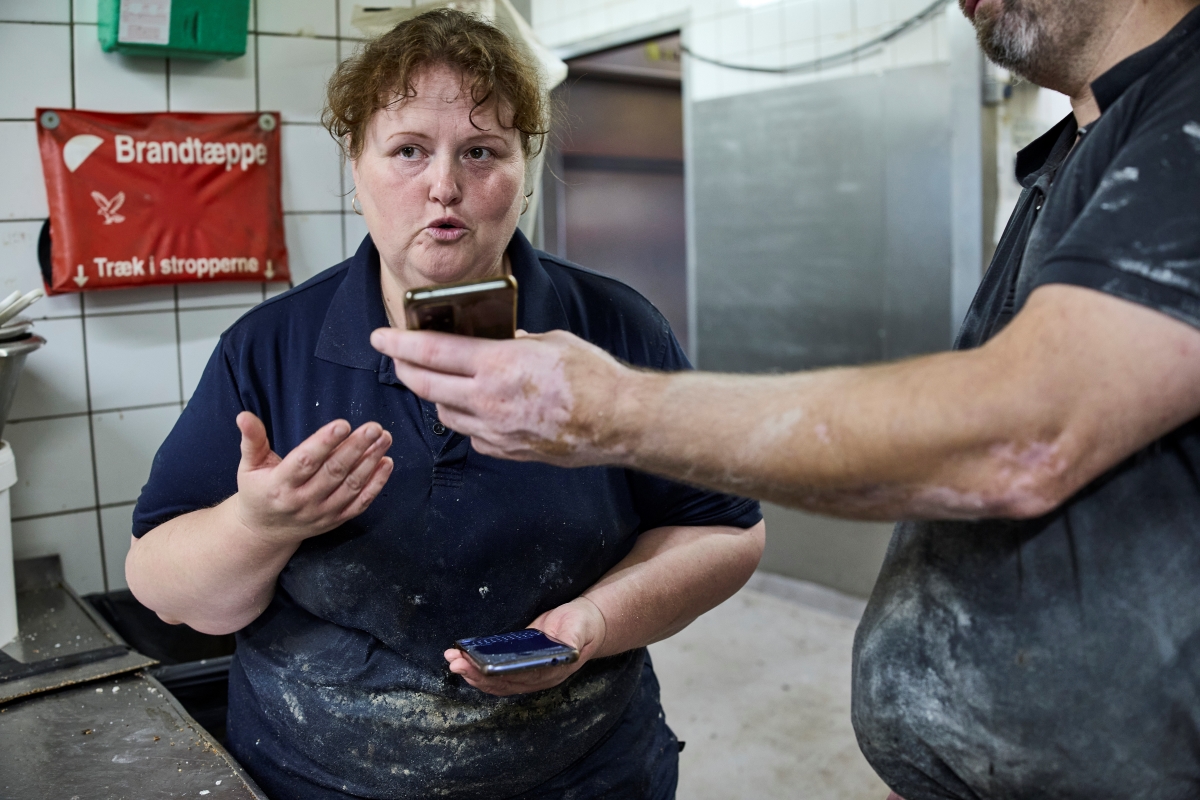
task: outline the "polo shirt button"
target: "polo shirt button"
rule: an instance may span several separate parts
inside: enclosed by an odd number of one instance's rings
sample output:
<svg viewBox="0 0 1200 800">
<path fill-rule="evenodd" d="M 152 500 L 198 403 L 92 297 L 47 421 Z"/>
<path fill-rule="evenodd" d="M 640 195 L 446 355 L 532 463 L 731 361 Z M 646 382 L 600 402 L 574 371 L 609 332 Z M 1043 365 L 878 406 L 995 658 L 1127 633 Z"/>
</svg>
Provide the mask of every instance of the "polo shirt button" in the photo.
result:
<svg viewBox="0 0 1200 800">
<path fill-rule="evenodd" d="M 435 422 L 432 427 L 432 430 L 435 435 L 440 436 L 444 435 L 447 431 L 447 429 L 444 425 L 439 422 Z"/>
</svg>

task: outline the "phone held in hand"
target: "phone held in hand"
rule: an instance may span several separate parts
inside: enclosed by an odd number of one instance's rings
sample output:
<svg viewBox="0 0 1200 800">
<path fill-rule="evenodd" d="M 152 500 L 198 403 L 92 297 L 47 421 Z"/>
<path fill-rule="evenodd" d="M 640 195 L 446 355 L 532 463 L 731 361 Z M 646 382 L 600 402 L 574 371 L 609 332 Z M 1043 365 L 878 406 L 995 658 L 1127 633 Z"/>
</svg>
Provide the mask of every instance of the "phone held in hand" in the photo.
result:
<svg viewBox="0 0 1200 800">
<path fill-rule="evenodd" d="M 537 629 L 526 629 L 510 633 L 461 639 L 454 644 L 468 659 L 487 675 L 496 675 L 524 670 L 573 663 L 579 659 L 579 650 L 556 641 Z"/>
<path fill-rule="evenodd" d="M 491 339 L 510 339 L 515 337 L 517 309 L 517 282 L 511 275 L 484 280 L 416 289 L 407 292 L 403 303 L 408 330 L 430 330 Z"/>
</svg>

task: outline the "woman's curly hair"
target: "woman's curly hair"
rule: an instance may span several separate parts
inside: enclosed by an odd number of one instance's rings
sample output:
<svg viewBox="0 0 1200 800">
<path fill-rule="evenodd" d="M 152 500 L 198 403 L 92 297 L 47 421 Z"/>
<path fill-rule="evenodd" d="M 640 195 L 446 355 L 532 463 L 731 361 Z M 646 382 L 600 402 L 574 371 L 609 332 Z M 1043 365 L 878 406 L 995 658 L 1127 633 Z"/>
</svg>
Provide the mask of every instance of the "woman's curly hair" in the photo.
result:
<svg viewBox="0 0 1200 800">
<path fill-rule="evenodd" d="M 414 82 L 425 68 L 444 65 L 462 72 L 476 109 L 496 99 L 501 119 L 511 113 L 510 128 L 520 131 L 522 149 L 528 159 L 539 153 L 548 128 L 549 108 L 537 65 L 527 52 L 494 26 L 473 14 L 445 8 L 432 10 L 397 25 L 394 29 L 365 44 L 360 51 L 339 64 L 328 83 L 326 104 L 321 121 L 352 161 L 361 155 L 368 125 L 375 112 L 415 95 Z"/>
</svg>

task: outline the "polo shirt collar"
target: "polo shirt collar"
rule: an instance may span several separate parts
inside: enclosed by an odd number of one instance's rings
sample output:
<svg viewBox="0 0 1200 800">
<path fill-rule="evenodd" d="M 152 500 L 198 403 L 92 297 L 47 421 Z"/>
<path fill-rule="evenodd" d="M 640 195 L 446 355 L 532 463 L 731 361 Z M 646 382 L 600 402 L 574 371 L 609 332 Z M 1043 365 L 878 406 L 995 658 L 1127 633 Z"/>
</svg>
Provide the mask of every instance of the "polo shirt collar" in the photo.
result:
<svg viewBox="0 0 1200 800">
<path fill-rule="evenodd" d="M 369 339 L 371 331 L 389 324 L 383 302 L 378 251 L 368 234 L 346 268 L 346 274 L 330 302 L 314 354 L 318 359 L 348 367 L 390 374 L 393 368 L 391 360 L 371 347 Z M 521 231 L 517 230 L 510 241 L 507 252 L 518 287 L 518 326 L 532 333 L 569 327 L 567 315 L 552 281 L 541 264 L 536 252 Z"/>
<path fill-rule="evenodd" d="M 1131 55 L 1108 70 L 1091 84 L 1091 89 L 1102 114 L 1135 82 L 1147 73 L 1185 39 L 1200 30 L 1200 6 L 1190 12 L 1168 33 L 1153 44 Z"/>
<path fill-rule="evenodd" d="M 1042 175 L 1056 169 L 1070 152 L 1078 130 L 1074 115 L 1070 114 L 1019 152 L 1016 161 L 1016 176 L 1019 183 L 1025 188 L 1033 186 Z"/>
</svg>

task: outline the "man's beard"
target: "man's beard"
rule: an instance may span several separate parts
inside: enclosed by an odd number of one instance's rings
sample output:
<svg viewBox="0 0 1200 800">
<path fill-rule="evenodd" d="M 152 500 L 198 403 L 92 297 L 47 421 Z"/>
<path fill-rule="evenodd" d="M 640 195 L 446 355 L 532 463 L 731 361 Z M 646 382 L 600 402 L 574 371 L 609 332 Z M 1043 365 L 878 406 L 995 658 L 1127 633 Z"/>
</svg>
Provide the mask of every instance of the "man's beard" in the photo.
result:
<svg viewBox="0 0 1200 800">
<path fill-rule="evenodd" d="M 980 46 L 987 57 L 999 65 L 1034 81 L 1045 51 L 1049 45 L 1045 21 L 1038 16 L 1028 0 L 1001 0 L 999 9 L 995 6 L 981 8 L 974 19 Z"/>
<path fill-rule="evenodd" d="M 981 48 L 992 61 L 1041 86 L 1059 88 L 1071 78 L 1071 65 L 1083 51 L 1089 36 L 1088 21 L 1096 16 L 1087 9 L 1088 0 L 1002 0 L 976 9 L 974 22 Z"/>
</svg>

